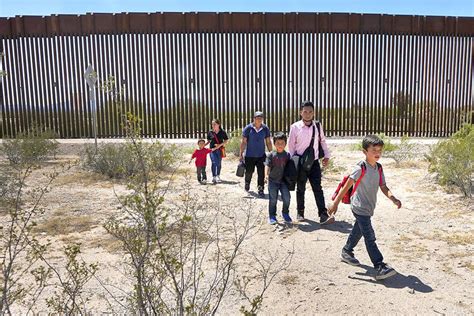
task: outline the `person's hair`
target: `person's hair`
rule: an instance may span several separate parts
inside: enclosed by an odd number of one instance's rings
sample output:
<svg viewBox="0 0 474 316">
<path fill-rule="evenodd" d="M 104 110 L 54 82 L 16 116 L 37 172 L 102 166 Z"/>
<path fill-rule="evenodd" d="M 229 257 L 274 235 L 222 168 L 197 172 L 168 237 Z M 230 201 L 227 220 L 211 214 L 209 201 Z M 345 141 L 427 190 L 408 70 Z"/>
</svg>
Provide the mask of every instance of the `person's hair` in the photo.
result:
<svg viewBox="0 0 474 316">
<path fill-rule="evenodd" d="M 198 145 L 202 142 L 206 143 L 205 142 L 205 140 L 203 139 L 199 139 L 197 143 Z"/>
<path fill-rule="evenodd" d="M 215 118 L 215 119 L 212 120 L 212 123 L 217 123 L 215 124 L 221 125 L 221 124 L 220 120 Z"/>
<path fill-rule="evenodd" d="M 362 145 L 363 149 L 366 150 L 371 146 L 384 146 L 384 143 L 382 139 L 376 135 L 367 135 L 363 138 Z"/>
<path fill-rule="evenodd" d="M 286 144 L 287 140 L 287 135 L 286 137 L 285 133 L 281 132 L 278 132 L 273 136 L 273 140 L 274 144 L 275 144 L 277 140 L 284 140 Z"/>
<path fill-rule="evenodd" d="M 314 111 L 314 106 L 313 102 L 309 101 L 305 101 L 301 103 L 300 110 L 301 110 L 305 107 L 309 107 L 313 108 Z"/>
</svg>

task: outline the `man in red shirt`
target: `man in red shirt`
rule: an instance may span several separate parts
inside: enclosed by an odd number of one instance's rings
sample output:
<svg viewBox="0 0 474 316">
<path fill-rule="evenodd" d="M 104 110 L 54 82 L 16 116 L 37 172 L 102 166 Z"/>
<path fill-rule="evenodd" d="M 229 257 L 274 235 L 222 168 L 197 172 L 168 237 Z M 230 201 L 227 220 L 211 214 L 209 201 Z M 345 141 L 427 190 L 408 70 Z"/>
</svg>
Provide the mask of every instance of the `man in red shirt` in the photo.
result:
<svg viewBox="0 0 474 316">
<path fill-rule="evenodd" d="M 190 160 L 189 163 L 191 163 L 192 159 L 196 158 L 195 162 L 197 175 L 197 178 L 200 184 L 206 184 L 207 182 L 206 168 L 207 160 L 207 155 L 211 152 L 215 150 L 216 149 L 213 149 L 205 148 L 205 141 L 204 139 L 200 139 L 197 144 L 198 144 L 199 149 L 196 149 L 192 155 Z"/>
</svg>

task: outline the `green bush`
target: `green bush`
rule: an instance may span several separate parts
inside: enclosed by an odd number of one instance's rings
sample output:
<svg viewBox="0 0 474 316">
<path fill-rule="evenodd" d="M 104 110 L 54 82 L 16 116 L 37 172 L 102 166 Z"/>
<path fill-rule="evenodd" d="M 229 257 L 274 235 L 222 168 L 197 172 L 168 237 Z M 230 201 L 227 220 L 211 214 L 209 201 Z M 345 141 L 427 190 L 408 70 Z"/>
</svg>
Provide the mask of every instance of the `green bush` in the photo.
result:
<svg viewBox="0 0 474 316">
<path fill-rule="evenodd" d="M 226 153 L 231 153 L 235 155 L 237 157 L 239 157 L 240 153 L 240 146 L 242 138 L 241 135 L 241 130 L 235 130 L 228 133 L 229 139 L 229 141 L 226 146 Z"/>
<path fill-rule="evenodd" d="M 384 153 L 388 153 L 393 151 L 397 149 L 397 145 L 391 143 L 391 142 L 390 138 L 383 133 L 378 133 L 380 134 L 374 134 L 376 135 L 382 139 L 384 143 L 383 151 Z M 362 145 L 362 141 L 361 141 L 353 146 L 353 150 L 355 150 L 362 151 L 363 149 Z"/>
<path fill-rule="evenodd" d="M 13 165 L 32 165 L 37 164 L 55 156 L 57 152 L 59 143 L 55 139 L 55 134 L 51 131 L 45 131 L 38 127 L 36 127 L 25 133 L 19 133 L 15 138 L 9 139 L 4 139 L 0 152 L 6 156 L 7 160 Z"/>
<path fill-rule="evenodd" d="M 464 124 L 462 128 L 449 139 L 441 141 L 433 147 L 431 152 L 427 157 L 430 164 L 429 171 L 438 175 L 438 181 L 441 185 L 458 187 L 465 196 L 472 197 L 472 193 L 474 176 L 474 124 Z"/>
<path fill-rule="evenodd" d="M 122 144 L 103 144 L 98 147 L 97 154 L 93 145 L 87 145 L 83 151 L 81 157 L 82 164 L 84 168 L 99 173 L 106 175 L 112 178 L 120 179 L 136 175 L 140 170 L 139 160 L 135 153 L 137 150 L 132 143 L 127 142 Z M 164 171 L 174 166 L 178 163 L 181 155 L 179 148 L 175 145 L 167 145 L 157 142 L 151 144 L 140 142 L 135 145 L 140 147 L 147 165 L 151 168 L 150 172 L 155 172 Z"/>
<path fill-rule="evenodd" d="M 395 160 L 397 167 L 400 163 L 400 162 L 412 160 L 415 157 L 417 153 L 417 148 L 416 144 L 410 142 L 410 140 L 408 136 L 403 136 L 399 145 L 390 145 L 396 147 L 392 150 L 387 152 L 384 147 L 384 152 L 385 152 L 384 156 L 388 158 L 391 158 Z"/>
</svg>

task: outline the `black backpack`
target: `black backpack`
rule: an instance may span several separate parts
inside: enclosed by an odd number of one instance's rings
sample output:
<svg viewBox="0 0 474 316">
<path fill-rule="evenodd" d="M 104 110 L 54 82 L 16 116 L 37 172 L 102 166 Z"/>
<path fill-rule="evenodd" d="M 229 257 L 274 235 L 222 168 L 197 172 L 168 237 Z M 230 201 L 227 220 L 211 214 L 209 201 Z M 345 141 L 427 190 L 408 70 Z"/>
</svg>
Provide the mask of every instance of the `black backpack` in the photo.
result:
<svg viewBox="0 0 474 316">
<path fill-rule="evenodd" d="M 297 169 L 298 159 L 299 157 L 295 156 L 291 157 L 289 153 L 288 154 L 289 158 L 284 170 L 284 174 L 283 181 L 287 184 L 288 188 L 290 191 L 294 191 L 296 186 L 297 179 L 298 173 Z"/>
</svg>

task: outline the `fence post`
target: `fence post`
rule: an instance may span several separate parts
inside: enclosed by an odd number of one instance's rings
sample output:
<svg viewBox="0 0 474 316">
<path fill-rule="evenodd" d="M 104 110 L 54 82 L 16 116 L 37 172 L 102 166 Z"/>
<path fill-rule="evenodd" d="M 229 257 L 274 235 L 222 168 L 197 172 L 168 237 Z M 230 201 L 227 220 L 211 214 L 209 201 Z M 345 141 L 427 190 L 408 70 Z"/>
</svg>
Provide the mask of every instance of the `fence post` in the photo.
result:
<svg viewBox="0 0 474 316">
<path fill-rule="evenodd" d="M 93 68 L 91 64 L 90 63 L 84 74 L 86 82 L 88 86 L 89 90 L 89 99 L 91 108 L 93 112 L 92 114 L 93 122 L 93 130 L 95 141 L 95 153 L 97 154 L 98 147 L 97 144 L 97 111 L 95 93 L 97 79 L 97 75 Z"/>
</svg>

